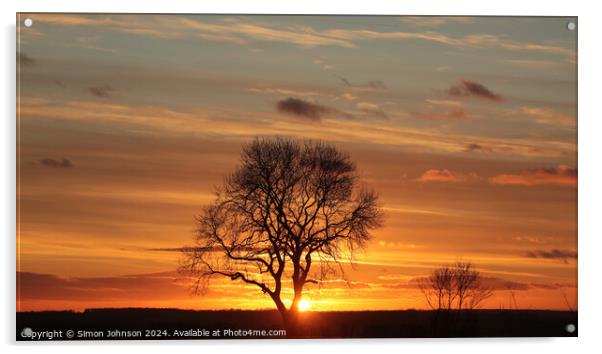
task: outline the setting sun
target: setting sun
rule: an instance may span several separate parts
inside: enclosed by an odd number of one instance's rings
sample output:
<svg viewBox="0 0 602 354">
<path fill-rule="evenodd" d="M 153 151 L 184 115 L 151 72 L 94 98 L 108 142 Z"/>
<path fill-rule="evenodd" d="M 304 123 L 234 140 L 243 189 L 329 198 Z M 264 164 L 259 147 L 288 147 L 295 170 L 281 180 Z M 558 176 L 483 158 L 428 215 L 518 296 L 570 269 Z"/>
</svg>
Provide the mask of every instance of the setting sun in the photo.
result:
<svg viewBox="0 0 602 354">
<path fill-rule="evenodd" d="M 301 300 L 298 305 L 299 312 L 300 311 L 306 311 L 310 309 L 311 307 L 311 303 L 307 300 Z"/>
</svg>

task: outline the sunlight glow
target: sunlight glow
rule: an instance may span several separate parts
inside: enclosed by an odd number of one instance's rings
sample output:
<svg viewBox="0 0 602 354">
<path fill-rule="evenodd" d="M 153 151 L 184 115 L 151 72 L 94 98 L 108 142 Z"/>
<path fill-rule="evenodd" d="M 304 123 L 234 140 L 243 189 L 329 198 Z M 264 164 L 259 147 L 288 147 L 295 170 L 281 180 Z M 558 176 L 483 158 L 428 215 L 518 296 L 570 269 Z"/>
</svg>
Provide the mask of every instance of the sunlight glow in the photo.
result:
<svg viewBox="0 0 602 354">
<path fill-rule="evenodd" d="M 298 310 L 303 312 L 309 310 L 311 307 L 311 303 L 307 300 L 301 300 L 298 305 Z"/>
</svg>

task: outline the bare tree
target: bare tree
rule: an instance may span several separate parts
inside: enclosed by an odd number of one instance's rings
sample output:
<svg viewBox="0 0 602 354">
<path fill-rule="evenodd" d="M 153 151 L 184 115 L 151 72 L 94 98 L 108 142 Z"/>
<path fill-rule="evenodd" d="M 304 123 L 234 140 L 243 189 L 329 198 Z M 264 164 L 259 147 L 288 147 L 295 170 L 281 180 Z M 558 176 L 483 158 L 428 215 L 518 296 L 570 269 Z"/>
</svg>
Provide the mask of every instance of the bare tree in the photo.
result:
<svg viewBox="0 0 602 354">
<path fill-rule="evenodd" d="M 436 310 L 450 309 L 455 296 L 452 286 L 453 286 L 453 276 L 452 269 L 448 267 L 440 267 L 442 268 L 435 269 L 430 276 L 418 279 L 418 284 L 419 288 L 423 293 L 429 307 Z"/>
<path fill-rule="evenodd" d="M 481 275 L 470 262 L 457 262 L 451 265 L 445 266 L 435 269 L 431 275 L 427 277 L 418 279 L 418 286 L 425 297 L 428 306 L 433 309 L 449 311 L 453 309 L 461 310 L 477 308 L 481 303 L 492 295 L 492 289 L 485 285 Z"/>
<path fill-rule="evenodd" d="M 221 276 L 256 286 L 271 298 L 282 317 L 285 328 L 293 335 L 298 325 L 298 305 L 302 298 L 304 287 L 310 283 L 316 283 L 334 271 L 342 258 L 352 257 L 354 250 L 365 245 L 371 236 L 369 232 L 382 224 L 382 214 L 376 192 L 359 185 L 356 168 L 349 156 L 331 145 L 319 142 L 300 142 L 288 139 L 256 140 L 243 147 L 240 165 L 225 180 L 223 186 L 216 191 L 216 199 L 198 215 L 194 246 L 185 251 L 181 271 L 194 277 L 196 291 L 205 291 L 212 277 Z M 282 296 L 285 288 L 292 290 L 292 302 L 288 308 Z M 311 267 L 314 263 L 318 264 L 317 271 Z"/>
</svg>

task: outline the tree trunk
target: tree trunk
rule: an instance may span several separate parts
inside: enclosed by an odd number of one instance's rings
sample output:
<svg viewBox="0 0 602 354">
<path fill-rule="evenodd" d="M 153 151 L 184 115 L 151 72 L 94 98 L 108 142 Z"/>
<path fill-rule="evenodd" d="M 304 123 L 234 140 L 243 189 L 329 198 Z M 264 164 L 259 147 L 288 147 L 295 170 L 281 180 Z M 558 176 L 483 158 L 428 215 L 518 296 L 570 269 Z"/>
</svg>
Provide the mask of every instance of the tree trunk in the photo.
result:
<svg viewBox="0 0 602 354">
<path fill-rule="evenodd" d="M 298 309 L 297 311 L 296 308 L 292 308 L 289 310 L 280 311 L 280 312 L 286 332 L 288 338 L 301 338 L 301 332 Z"/>
<path fill-rule="evenodd" d="M 279 294 L 271 294 L 272 299 L 274 302 L 281 316 L 282 322 L 287 333 L 287 337 L 292 338 L 300 338 L 299 317 L 298 309 L 297 304 L 300 298 L 300 294 L 299 296 L 296 295 L 290 308 L 288 310 L 280 298 Z"/>
</svg>

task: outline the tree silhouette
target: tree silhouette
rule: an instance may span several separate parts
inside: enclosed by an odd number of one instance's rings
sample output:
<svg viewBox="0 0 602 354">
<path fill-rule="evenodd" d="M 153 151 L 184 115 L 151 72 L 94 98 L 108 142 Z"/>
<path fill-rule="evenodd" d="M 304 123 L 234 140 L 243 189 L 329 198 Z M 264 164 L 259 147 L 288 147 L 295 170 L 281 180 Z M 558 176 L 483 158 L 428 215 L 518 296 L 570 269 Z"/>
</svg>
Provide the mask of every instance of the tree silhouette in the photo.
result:
<svg viewBox="0 0 602 354">
<path fill-rule="evenodd" d="M 418 279 L 418 286 L 425 297 L 428 306 L 439 311 L 446 310 L 444 311 L 471 309 L 478 307 L 481 303 L 492 295 L 492 291 L 490 287 L 484 284 L 481 274 L 477 271 L 472 263 L 468 262 L 457 262 L 451 265 L 441 267 L 434 270 L 430 276 Z"/>
<path fill-rule="evenodd" d="M 211 278 L 221 276 L 257 286 L 272 299 L 281 316 L 288 333 L 293 336 L 298 327 L 298 308 L 305 286 L 310 283 L 317 283 L 337 270 L 343 257 L 352 257 L 354 250 L 363 246 L 371 238 L 370 231 L 382 225 L 382 215 L 376 192 L 359 184 L 356 168 L 348 155 L 331 145 L 320 142 L 302 142 L 280 138 L 263 140 L 257 139 L 243 147 L 239 166 L 225 180 L 222 186 L 216 190 L 216 200 L 204 208 L 196 220 L 198 227 L 194 239 L 195 245 L 187 250 L 180 270 L 195 277 L 195 291 L 205 291 Z M 292 294 L 292 301 L 288 308 L 283 300 L 283 294 Z M 311 267 L 316 262 L 319 267 Z"/>
</svg>

